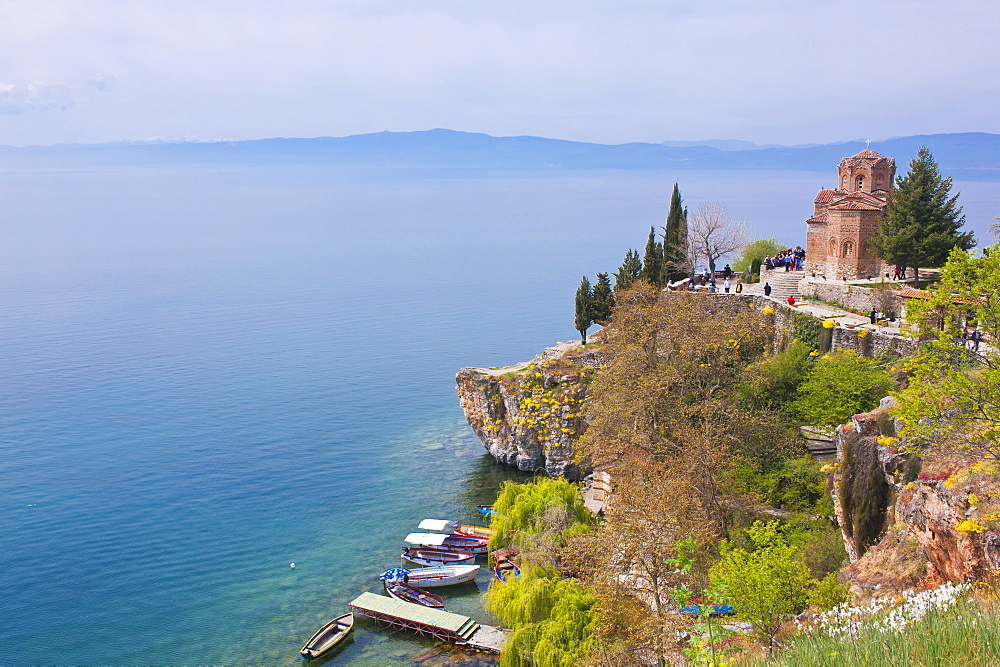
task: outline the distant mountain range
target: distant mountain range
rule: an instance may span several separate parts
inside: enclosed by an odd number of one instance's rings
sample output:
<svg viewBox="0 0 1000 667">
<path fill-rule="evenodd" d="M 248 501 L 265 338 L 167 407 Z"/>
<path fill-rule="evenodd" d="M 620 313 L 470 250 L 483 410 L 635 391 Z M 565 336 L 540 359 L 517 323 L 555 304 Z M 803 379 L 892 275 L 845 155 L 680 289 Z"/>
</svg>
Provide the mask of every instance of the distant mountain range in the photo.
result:
<svg viewBox="0 0 1000 667">
<path fill-rule="evenodd" d="M 702 142 L 633 143 L 609 145 L 532 137 L 495 137 L 484 134 L 439 129 L 413 132 L 384 132 L 343 137 L 289 138 L 219 142 L 76 144 L 41 147 L 0 147 L 0 170 L 65 168 L 84 165 L 107 166 L 179 165 L 226 166 L 259 165 L 320 165 L 372 168 L 597 169 L 773 169 L 829 171 L 844 157 L 858 153 L 867 146 L 864 141 L 802 146 L 761 146 L 734 140 L 709 140 Z M 908 136 L 872 142 L 871 148 L 886 156 L 895 158 L 901 174 L 919 146 L 926 143 L 946 174 L 969 180 L 1000 181 L 1000 135 L 981 132 Z"/>
</svg>

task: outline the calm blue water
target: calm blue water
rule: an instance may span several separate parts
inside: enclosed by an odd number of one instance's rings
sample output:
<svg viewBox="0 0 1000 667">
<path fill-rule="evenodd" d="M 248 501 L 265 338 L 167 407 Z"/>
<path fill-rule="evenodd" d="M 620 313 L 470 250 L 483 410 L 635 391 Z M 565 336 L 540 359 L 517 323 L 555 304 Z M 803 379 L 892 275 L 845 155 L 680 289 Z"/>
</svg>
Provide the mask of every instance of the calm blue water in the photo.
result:
<svg viewBox="0 0 1000 667">
<path fill-rule="evenodd" d="M 363 590 L 378 591 L 375 575 L 396 564 L 401 539 L 423 517 L 472 519 L 474 504 L 491 500 L 498 482 L 518 475 L 492 464 L 468 429 L 455 400 L 453 378 L 459 367 L 501 365 L 529 358 L 547 344 L 572 338 L 572 296 L 582 274 L 615 269 L 628 246 L 642 247 L 649 225 L 661 225 L 675 178 L 692 209 L 701 201 L 721 200 L 763 234 L 798 243 L 816 190 L 831 181 L 827 174 L 707 172 L 451 173 L 305 171 L 250 168 L 235 171 L 151 170 L 0 174 L 0 659 L 0 663 L 135 664 L 298 663 L 297 650 L 313 631 Z M 432 643 L 361 628 L 338 659 L 359 664 L 405 663 Z M 962 184 L 967 213 L 981 212 L 983 230 L 1000 207 L 995 184 Z M 452 593 L 450 607 L 486 620 L 479 593 L 489 578 Z"/>
</svg>

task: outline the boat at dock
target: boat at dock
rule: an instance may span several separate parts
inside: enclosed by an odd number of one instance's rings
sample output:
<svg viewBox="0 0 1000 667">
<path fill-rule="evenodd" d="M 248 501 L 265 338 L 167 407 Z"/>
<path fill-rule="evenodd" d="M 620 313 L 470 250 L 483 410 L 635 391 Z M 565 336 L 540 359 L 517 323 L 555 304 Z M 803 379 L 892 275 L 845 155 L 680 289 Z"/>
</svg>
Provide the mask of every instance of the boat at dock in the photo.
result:
<svg viewBox="0 0 1000 667">
<path fill-rule="evenodd" d="M 301 656 L 308 660 L 315 660 L 328 652 L 348 636 L 354 626 L 354 613 L 347 613 L 330 621 L 316 632 L 300 651 Z"/>
<path fill-rule="evenodd" d="M 444 598 L 440 596 L 402 582 L 393 582 L 385 581 L 386 592 L 395 599 L 427 607 L 436 608 L 444 608 Z"/>
<path fill-rule="evenodd" d="M 488 539 L 460 534 L 420 533 L 409 533 L 403 541 L 413 545 L 426 548 L 442 548 L 446 550 L 454 550 L 468 552 L 475 554 L 486 553 L 488 549 Z"/>
<path fill-rule="evenodd" d="M 499 559 L 494 568 L 495 575 L 498 581 L 505 582 L 511 577 L 520 577 L 521 572 L 517 566 L 512 562 L 506 559 Z"/>
<path fill-rule="evenodd" d="M 421 588 L 426 588 L 452 585 L 474 581 L 480 569 L 480 565 L 456 565 L 454 566 L 445 566 L 409 569 L 405 568 L 393 568 L 383 573 L 378 579 L 392 582 L 399 581 Z"/>
<path fill-rule="evenodd" d="M 475 562 L 477 556 L 473 553 L 440 549 L 433 549 L 418 547 L 404 547 L 402 557 L 409 561 L 420 565 L 433 567 L 437 566 L 471 564 Z"/>
<path fill-rule="evenodd" d="M 496 531 L 492 529 L 485 527 L 467 524 L 462 524 L 452 521 L 433 519 L 425 519 L 418 526 L 419 529 L 445 533 L 459 534 L 488 539 L 494 535 Z"/>
</svg>

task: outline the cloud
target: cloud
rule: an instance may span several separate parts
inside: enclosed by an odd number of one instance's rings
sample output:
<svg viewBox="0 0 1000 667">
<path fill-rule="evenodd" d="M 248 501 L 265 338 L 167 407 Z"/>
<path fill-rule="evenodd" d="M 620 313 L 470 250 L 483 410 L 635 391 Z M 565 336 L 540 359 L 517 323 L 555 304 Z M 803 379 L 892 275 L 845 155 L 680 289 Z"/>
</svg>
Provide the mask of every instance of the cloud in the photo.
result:
<svg viewBox="0 0 1000 667">
<path fill-rule="evenodd" d="M 37 111 L 66 110 L 72 107 L 78 102 L 87 100 L 95 94 L 110 90 L 112 82 L 108 79 L 96 79 L 77 84 L 53 83 L 38 81 L 25 84 L 17 84 L 0 82 L 0 114 L 10 115 L 30 113 Z"/>
</svg>

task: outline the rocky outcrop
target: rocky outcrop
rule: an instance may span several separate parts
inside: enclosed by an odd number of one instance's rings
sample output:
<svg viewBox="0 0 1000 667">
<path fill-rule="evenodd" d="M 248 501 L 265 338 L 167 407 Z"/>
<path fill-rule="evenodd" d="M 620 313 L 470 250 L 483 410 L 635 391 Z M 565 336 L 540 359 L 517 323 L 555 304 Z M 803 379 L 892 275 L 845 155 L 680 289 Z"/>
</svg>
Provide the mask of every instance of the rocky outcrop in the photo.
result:
<svg viewBox="0 0 1000 667">
<path fill-rule="evenodd" d="M 456 376 L 458 398 L 468 422 L 489 452 L 499 461 L 526 471 L 542 469 L 551 474 L 577 479 L 584 473 L 575 458 L 574 442 L 585 432 L 584 405 L 587 384 L 602 361 L 600 352 L 582 349 L 578 340 L 549 348 L 530 362 L 497 369 L 463 368 Z"/>
<path fill-rule="evenodd" d="M 836 512 L 853 570 L 884 579 L 896 560 L 919 561 L 925 585 L 935 586 L 947 581 L 971 581 L 981 579 L 1000 568 L 1000 489 L 996 480 L 995 464 L 976 464 L 961 457 L 937 461 L 934 468 L 921 470 L 921 460 L 899 452 L 896 424 L 888 412 L 893 405 L 892 399 L 884 399 L 880 408 L 870 413 L 855 415 L 851 423 L 838 427 L 835 436 L 837 463 L 827 468 Z"/>
</svg>

